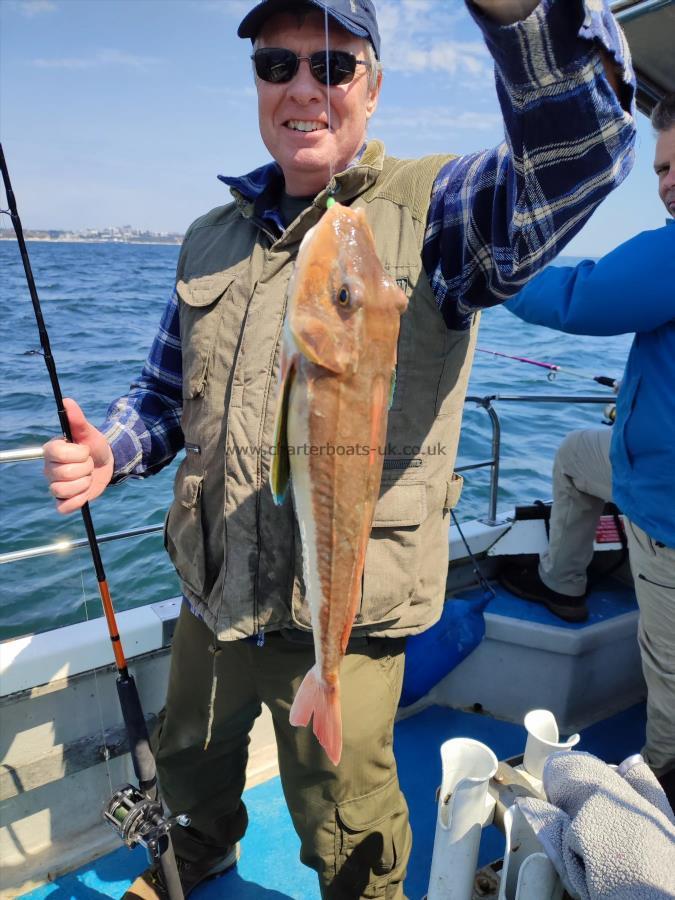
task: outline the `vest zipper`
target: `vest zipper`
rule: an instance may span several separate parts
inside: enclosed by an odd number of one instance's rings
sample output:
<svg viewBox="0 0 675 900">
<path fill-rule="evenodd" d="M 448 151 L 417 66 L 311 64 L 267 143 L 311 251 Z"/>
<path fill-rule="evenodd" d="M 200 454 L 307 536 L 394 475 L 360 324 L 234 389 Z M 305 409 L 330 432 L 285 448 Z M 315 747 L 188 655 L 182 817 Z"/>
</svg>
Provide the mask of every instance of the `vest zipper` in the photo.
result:
<svg viewBox="0 0 675 900">
<path fill-rule="evenodd" d="M 414 457 L 406 457 L 402 458 L 390 457 L 383 460 L 383 469 L 396 469 L 417 468 L 422 466 L 422 460 Z"/>
</svg>

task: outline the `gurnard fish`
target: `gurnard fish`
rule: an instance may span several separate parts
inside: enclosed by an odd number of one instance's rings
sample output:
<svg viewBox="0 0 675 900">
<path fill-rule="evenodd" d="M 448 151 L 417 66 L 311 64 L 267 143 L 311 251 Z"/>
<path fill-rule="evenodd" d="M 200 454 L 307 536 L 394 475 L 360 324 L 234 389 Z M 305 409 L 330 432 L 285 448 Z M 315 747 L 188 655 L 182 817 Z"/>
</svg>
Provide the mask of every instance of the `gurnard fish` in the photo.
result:
<svg viewBox="0 0 675 900">
<path fill-rule="evenodd" d="M 364 212 L 335 203 L 303 238 L 289 287 L 280 364 L 280 384 L 270 481 L 276 503 L 282 503 L 290 481 L 302 543 L 304 583 L 311 616 L 316 662 L 301 682 L 290 711 L 290 723 L 305 727 L 313 715 L 313 731 L 332 763 L 338 765 L 343 747 L 339 673 L 360 599 L 365 557 L 381 480 L 388 413 L 393 389 L 400 318 L 407 306 L 407 297 L 384 270 L 376 254 L 373 235 Z"/>
</svg>

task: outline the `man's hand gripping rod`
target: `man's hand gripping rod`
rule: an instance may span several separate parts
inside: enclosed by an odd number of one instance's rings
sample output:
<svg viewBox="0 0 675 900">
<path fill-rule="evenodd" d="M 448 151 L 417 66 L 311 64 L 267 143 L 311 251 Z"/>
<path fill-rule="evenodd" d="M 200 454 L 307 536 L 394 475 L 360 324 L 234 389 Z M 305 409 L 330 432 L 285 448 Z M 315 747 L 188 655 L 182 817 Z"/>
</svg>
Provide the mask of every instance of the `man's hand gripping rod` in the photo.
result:
<svg viewBox="0 0 675 900">
<path fill-rule="evenodd" d="M 128 784 L 116 792 L 104 811 L 104 817 L 115 829 L 129 847 L 139 843 L 146 847 L 151 858 L 159 863 L 170 900 L 183 900 L 183 893 L 168 829 L 177 821 L 165 818 L 158 794 L 155 760 L 151 752 L 147 728 L 134 678 L 129 673 L 121 642 L 88 502 L 81 510 L 118 673 L 117 689 L 135 774 L 139 782 L 139 790 Z M 72 435 L 42 313 L 2 146 L 0 143 L 0 164 L 10 215 L 17 239 L 39 333 L 40 341 L 57 408 L 59 422 L 65 439 L 72 442 Z"/>
</svg>

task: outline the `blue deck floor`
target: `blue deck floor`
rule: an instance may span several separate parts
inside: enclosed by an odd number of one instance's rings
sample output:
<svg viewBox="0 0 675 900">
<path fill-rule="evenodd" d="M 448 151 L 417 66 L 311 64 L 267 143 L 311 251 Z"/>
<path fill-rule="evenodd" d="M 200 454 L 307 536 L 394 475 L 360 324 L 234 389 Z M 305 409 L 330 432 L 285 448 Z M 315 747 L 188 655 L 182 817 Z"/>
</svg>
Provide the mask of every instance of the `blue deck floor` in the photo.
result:
<svg viewBox="0 0 675 900">
<path fill-rule="evenodd" d="M 418 900 L 426 892 L 435 825 L 436 808 L 435 791 L 440 779 L 440 746 L 443 741 L 458 736 L 472 737 L 488 744 L 500 759 L 522 753 L 526 733 L 522 726 L 496 721 L 485 716 L 437 707 L 433 707 L 396 725 L 396 749 L 401 784 L 409 804 L 414 843 L 405 892 L 411 900 Z M 275 778 L 246 792 L 246 798 L 251 824 L 242 844 L 242 856 L 236 870 L 197 889 L 192 896 L 198 900 L 213 900 L 224 897 L 233 900 L 318 900 L 319 895 L 314 874 L 298 862 L 299 844 L 286 809 L 279 781 Z M 122 847 L 93 864 L 23 896 L 24 900 L 72 900 L 97 900 L 121 897 L 132 878 L 145 866 L 145 853 L 140 849 L 131 852 Z M 583 731 L 578 749 L 588 750 L 612 763 L 640 750 L 644 738 L 645 707 L 641 704 Z M 479 861 L 480 866 L 503 855 L 503 840 L 495 828 L 489 828 L 484 831 Z"/>
<path fill-rule="evenodd" d="M 589 615 L 587 621 L 574 623 L 564 621 L 550 611 L 543 605 L 523 600 L 513 595 L 500 584 L 495 581 L 492 585 L 495 591 L 495 597 L 489 603 L 485 611 L 493 614 L 526 621 L 530 623 L 553 626 L 560 629 L 577 631 L 637 610 L 637 604 L 633 587 L 623 583 L 612 577 L 603 577 L 595 584 L 587 600 Z M 478 589 L 463 593 L 464 598 L 471 599 L 480 596 Z"/>
</svg>

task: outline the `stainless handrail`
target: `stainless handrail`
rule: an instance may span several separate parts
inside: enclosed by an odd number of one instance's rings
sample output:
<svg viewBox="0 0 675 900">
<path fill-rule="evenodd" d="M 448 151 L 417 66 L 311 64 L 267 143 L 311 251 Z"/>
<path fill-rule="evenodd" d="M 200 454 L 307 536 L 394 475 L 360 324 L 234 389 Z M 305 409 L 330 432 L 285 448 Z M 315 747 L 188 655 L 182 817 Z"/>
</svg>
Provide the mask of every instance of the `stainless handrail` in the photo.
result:
<svg viewBox="0 0 675 900">
<path fill-rule="evenodd" d="M 43 457 L 43 450 L 41 446 L 39 447 L 33 447 L 21 448 L 16 450 L 0 451 L 0 463 L 7 463 L 31 460 L 40 459 Z"/>
<path fill-rule="evenodd" d="M 497 517 L 497 507 L 499 484 L 499 475 L 501 440 L 501 427 L 498 414 L 491 404 L 496 401 L 505 402 L 542 402 L 584 404 L 607 404 L 612 402 L 613 394 L 580 396 L 576 395 L 526 395 L 494 394 L 481 397 L 470 395 L 465 398 L 465 402 L 472 402 L 485 409 L 490 417 L 492 429 L 492 459 L 455 468 L 456 473 L 491 466 L 490 490 L 488 502 L 488 515 L 484 522 L 488 525 L 496 525 L 500 523 Z"/>
<path fill-rule="evenodd" d="M 471 395 L 465 398 L 466 403 L 475 403 L 485 409 L 490 418 L 492 433 L 491 443 L 492 457 L 488 460 L 456 467 L 455 471 L 459 473 L 486 467 L 491 467 L 488 515 L 484 522 L 489 525 L 499 524 L 497 517 L 497 508 L 499 485 L 501 438 L 501 427 L 498 415 L 492 404 L 496 402 L 538 402 L 586 404 L 612 403 L 613 394 L 580 396 L 570 395 L 540 395 L 492 394 L 480 397 Z M 65 552 L 87 546 L 87 539 L 73 540 L 64 539 L 51 544 L 0 554 L 0 565 L 26 559 L 31 559 Z M 97 538 L 99 544 L 163 531 L 163 524 L 148 526 L 105 534 Z M 0 463 L 42 458 L 42 447 L 11 451 L 0 451 Z"/>
<path fill-rule="evenodd" d="M 55 554 L 81 548 L 88 546 L 88 539 L 73 540 L 65 539 L 51 544 L 0 554 L 0 565 L 26 559 L 31 559 Z M 102 544 L 130 537 L 136 537 L 141 535 L 161 532 L 164 528 L 163 524 L 146 526 L 97 536 L 97 543 Z"/>
</svg>

